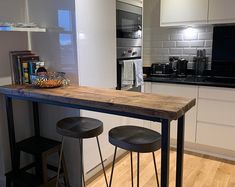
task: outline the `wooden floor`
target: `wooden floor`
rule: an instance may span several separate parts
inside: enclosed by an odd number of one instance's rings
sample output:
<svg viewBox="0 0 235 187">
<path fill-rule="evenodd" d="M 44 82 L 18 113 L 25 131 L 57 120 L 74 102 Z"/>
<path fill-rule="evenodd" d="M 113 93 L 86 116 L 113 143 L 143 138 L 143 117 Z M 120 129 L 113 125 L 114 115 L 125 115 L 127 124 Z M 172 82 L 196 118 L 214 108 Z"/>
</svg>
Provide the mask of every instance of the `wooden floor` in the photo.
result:
<svg viewBox="0 0 235 187">
<path fill-rule="evenodd" d="M 232 162 L 208 156 L 197 154 L 185 153 L 184 170 L 184 187 L 235 187 L 235 162 Z M 116 163 L 114 174 L 113 183 L 112 187 L 131 187 L 130 176 L 130 156 L 129 154 Z M 156 179 L 154 173 L 154 169 L 151 154 L 141 154 L 140 159 L 141 159 L 140 170 L 140 187 L 156 187 Z M 170 187 L 175 187 L 175 159 L 176 161 L 175 151 L 171 151 L 170 170 Z M 99 176 L 90 182 L 89 180 L 87 187 L 105 187 L 103 176 Z M 160 155 L 159 150 L 156 154 L 159 176 L 160 178 Z M 110 167 L 107 171 L 108 179 L 110 175 Z M 134 171 L 136 173 L 136 167 Z"/>
</svg>

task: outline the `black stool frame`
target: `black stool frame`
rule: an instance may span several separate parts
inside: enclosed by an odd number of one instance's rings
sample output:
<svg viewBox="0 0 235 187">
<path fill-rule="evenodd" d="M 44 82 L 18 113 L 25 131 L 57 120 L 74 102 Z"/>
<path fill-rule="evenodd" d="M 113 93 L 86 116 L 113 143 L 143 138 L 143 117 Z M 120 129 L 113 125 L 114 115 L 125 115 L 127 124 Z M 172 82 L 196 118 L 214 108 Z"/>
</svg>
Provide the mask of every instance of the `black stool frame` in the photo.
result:
<svg viewBox="0 0 235 187">
<path fill-rule="evenodd" d="M 109 187 L 113 186 L 112 185 L 112 181 L 113 175 L 115 164 L 117 150 L 117 146 L 115 146 L 114 155 L 112 164 L 111 177 L 110 175 Z M 139 187 L 139 173 L 140 169 L 139 171 L 140 163 L 140 154 L 141 153 L 137 152 L 137 187 Z M 156 176 L 157 186 L 160 187 L 158 176 L 158 174 L 157 169 L 155 156 L 154 152 L 152 152 L 154 165 L 155 175 Z M 133 156 L 132 151 L 128 152 L 130 153 L 131 169 L 131 179 L 132 187 L 134 187 L 133 172 Z"/>
<path fill-rule="evenodd" d="M 82 176 L 82 183 L 83 187 L 85 187 L 86 186 L 85 181 L 84 170 L 84 166 L 83 149 L 83 139 L 81 138 L 77 139 L 79 140 L 79 145 L 81 161 L 82 171 L 81 170 Z M 103 160 L 102 156 L 101 149 L 99 141 L 98 136 L 96 136 L 97 145 L 98 145 L 99 154 L 101 161 L 102 168 L 106 184 L 107 187 L 108 187 L 108 182 L 106 174 Z M 64 136 L 62 136 L 62 143 L 60 153 L 59 163 L 57 175 L 56 187 L 58 187 L 58 184 L 60 172 L 61 164 L 63 152 L 64 140 Z"/>
</svg>

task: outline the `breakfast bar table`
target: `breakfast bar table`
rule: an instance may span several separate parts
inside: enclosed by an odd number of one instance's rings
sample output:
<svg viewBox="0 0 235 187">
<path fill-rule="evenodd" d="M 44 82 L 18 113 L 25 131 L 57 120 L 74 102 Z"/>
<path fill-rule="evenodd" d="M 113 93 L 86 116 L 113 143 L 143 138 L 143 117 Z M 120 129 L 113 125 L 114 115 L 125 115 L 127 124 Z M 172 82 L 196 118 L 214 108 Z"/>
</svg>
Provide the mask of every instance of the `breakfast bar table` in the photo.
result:
<svg viewBox="0 0 235 187">
<path fill-rule="evenodd" d="M 16 145 L 14 125 L 13 110 L 12 99 L 18 99 L 32 102 L 35 132 L 35 135 L 40 135 L 38 108 L 38 103 L 42 103 L 79 109 L 94 111 L 104 113 L 130 117 L 152 121 L 161 123 L 161 132 L 162 136 L 161 149 L 161 187 L 169 187 L 169 173 L 170 145 L 170 122 L 173 120 L 178 120 L 177 131 L 177 142 L 176 177 L 176 187 L 182 187 L 183 179 L 184 140 L 185 122 L 185 113 L 191 109 L 196 104 L 196 99 L 153 94 L 106 89 L 78 86 L 73 85 L 69 86 L 51 89 L 38 89 L 28 85 L 8 85 L 0 87 L 0 93 L 5 95 L 6 112 L 7 114 L 8 128 L 10 147 L 12 171 L 15 171 L 17 167 L 16 162 Z M 82 180 L 80 180 L 80 187 L 82 186 Z"/>
</svg>

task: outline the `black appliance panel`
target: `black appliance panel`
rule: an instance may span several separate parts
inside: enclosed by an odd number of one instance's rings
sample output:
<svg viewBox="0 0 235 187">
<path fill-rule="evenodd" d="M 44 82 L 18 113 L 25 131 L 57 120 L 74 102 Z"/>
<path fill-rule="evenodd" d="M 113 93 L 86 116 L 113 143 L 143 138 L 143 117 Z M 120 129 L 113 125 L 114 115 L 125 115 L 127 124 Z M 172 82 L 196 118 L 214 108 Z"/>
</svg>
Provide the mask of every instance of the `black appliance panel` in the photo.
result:
<svg viewBox="0 0 235 187">
<path fill-rule="evenodd" d="M 212 58 L 212 62 L 234 62 L 235 64 L 235 26 L 226 26 L 222 27 L 214 27 L 213 39 Z"/>
<path fill-rule="evenodd" d="M 137 39 L 141 38 L 142 32 L 142 14 L 141 16 L 142 9 L 139 7 L 134 6 L 129 4 L 119 2 L 117 5 L 116 17 L 117 31 L 117 38 L 122 38 Z"/>
<path fill-rule="evenodd" d="M 214 76 L 216 76 L 235 77 L 235 26 L 216 26 L 218 27 L 214 27 L 213 39 L 212 58 L 212 71 Z"/>
</svg>

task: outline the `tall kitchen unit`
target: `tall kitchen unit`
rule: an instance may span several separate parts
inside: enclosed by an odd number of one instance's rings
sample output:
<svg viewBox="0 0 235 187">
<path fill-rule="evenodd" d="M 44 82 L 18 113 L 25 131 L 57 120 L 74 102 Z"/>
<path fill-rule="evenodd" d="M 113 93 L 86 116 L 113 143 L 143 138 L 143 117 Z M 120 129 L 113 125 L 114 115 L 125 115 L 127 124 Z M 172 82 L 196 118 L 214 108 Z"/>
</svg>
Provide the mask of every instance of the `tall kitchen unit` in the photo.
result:
<svg viewBox="0 0 235 187">
<path fill-rule="evenodd" d="M 46 28 L 46 32 L 0 32 L 1 44 L 0 58 L 5 70 L 0 69 L 0 83 L 5 84 L 10 83 L 10 71 L 8 55 L 9 51 L 16 50 L 30 49 L 39 55 L 49 69 L 53 71 L 62 71 L 66 73 L 73 84 L 106 88 L 116 88 L 116 82 L 116 0 L 104 0 L 100 1 L 92 0 L 59 0 L 55 2 L 54 0 L 10 0 L 6 2 L 1 0 L 0 11 L 1 21 L 18 23 L 27 21 L 33 22 L 42 27 Z M 107 133 L 110 128 L 121 123 L 121 118 L 117 116 L 106 115 L 92 112 L 82 111 L 55 106 L 40 104 L 40 119 L 41 135 L 55 139 L 60 140 L 60 136 L 56 134 L 55 125 L 58 120 L 67 116 L 74 116 L 80 115 L 98 118 L 104 122 L 104 133 L 100 138 L 105 161 L 111 156 L 113 150 L 107 139 Z M 65 155 L 70 176 L 71 186 L 79 186 L 78 174 L 79 176 L 78 144 L 77 140 L 71 139 L 66 139 L 65 146 Z M 18 102 L 16 109 L 17 124 L 15 124 L 17 137 L 18 141 L 27 137 L 33 134 L 32 124 L 32 119 L 27 116 L 28 112 L 30 113 L 30 107 L 28 103 Z M 0 144 L 0 178 L 4 179 L 4 173 L 10 169 L 9 150 L 6 121 L 3 114 L 1 117 L 1 138 L 3 143 Z M 84 145 L 85 169 L 88 177 L 97 171 L 92 169 L 99 165 L 98 152 L 95 140 L 87 140 Z M 3 97 L 0 105 L 4 109 Z"/>
</svg>

